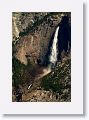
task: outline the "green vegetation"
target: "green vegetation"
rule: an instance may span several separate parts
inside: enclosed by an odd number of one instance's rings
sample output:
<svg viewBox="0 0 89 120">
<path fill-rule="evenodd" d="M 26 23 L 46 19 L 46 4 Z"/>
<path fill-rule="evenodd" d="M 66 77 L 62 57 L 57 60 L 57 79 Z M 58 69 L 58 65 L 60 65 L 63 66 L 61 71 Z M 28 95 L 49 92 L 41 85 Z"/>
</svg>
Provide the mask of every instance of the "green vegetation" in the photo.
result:
<svg viewBox="0 0 89 120">
<path fill-rule="evenodd" d="M 16 86 L 19 84 L 22 84 L 23 80 L 22 82 L 23 78 L 22 80 L 24 72 L 24 71 L 26 67 L 26 66 L 19 61 L 19 60 L 14 57 L 13 56 L 12 63 L 12 68 L 13 76 L 12 77 L 13 81 L 13 85 Z"/>
<path fill-rule="evenodd" d="M 45 90 L 52 90 L 52 91 L 57 93 L 62 94 L 63 90 L 68 88 L 71 89 L 70 86 L 70 84 L 65 84 L 68 83 L 69 83 L 71 78 L 70 75 L 71 73 L 70 72 L 71 62 L 69 58 L 68 61 L 67 59 L 61 67 L 60 65 L 55 68 L 52 72 L 53 73 L 51 73 L 46 76 L 45 76 L 41 79 L 41 83 L 40 86 Z M 25 84 L 27 79 L 29 79 L 30 76 L 28 76 L 28 68 L 32 66 L 30 62 L 28 60 L 28 64 L 27 66 L 23 64 L 17 59 L 14 57 L 13 56 L 12 64 L 13 78 L 12 76 L 13 82 L 13 86 L 21 85 Z M 67 80 L 66 82 L 66 78 L 67 76 Z"/>
<path fill-rule="evenodd" d="M 26 80 L 30 79 L 27 77 L 31 77 L 29 76 L 28 75 L 28 68 L 32 66 L 31 65 L 30 61 L 28 61 L 28 65 L 27 66 L 22 63 L 17 59 L 14 57 L 13 56 L 12 63 L 12 72 L 13 74 L 12 79 L 13 81 L 12 82 L 13 86 L 22 85 L 26 83 Z"/>
<path fill-rule="evenodd" d="M 41 87 L 45 89 L 46 90 L 52 90 L 54 92 L 59 92 L 57 93 L 61 94 L 63 90 L 69 88 L 70 90 L 70 85 L 66 84 L 67 83 L 70 81 L 70 72 L 71 62 L 69 58 L 66 62 L 65 60 L 65 63 L 61 66 L 56 67 L 53 71 L 55 73 L 52 73 L 42 78 Z M 66 81 L 66 77 L 68 77 L 67 79 Z"/>
</svg>

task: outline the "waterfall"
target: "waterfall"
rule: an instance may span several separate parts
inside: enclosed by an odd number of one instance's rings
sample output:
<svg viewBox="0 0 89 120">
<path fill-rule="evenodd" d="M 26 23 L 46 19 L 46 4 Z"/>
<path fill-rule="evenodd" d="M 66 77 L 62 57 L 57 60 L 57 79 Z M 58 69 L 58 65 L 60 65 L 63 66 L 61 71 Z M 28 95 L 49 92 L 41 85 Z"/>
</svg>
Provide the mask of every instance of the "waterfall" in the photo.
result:
<svg viewBox="0 0 89 120">
<path fill-rule="evenodd" d="M 56 64 L 57 60 L 57 45 L 58 39 L 58 35 L 59 25 L 56 29 L 56 31 L 54 35 L 53 41 L 51 49 L 51 52 L 49 58 L 49 62 L 54 65 Z"/>
</svg>

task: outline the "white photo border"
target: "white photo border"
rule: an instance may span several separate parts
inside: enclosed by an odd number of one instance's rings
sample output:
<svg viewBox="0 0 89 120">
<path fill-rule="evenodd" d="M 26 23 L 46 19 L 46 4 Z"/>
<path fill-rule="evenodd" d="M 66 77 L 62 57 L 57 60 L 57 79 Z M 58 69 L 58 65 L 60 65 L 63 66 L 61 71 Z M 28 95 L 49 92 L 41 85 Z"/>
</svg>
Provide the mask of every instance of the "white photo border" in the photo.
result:
<svg viewBox="0 0 89 120">
<path fill-rule="evenodd" d="M 0 38 L 0 52 L 1 56 L 0 63 L 0 77 L 1 81 L 0 86 L 0 112 L 4 114 L 83 114 L 83 1 L 81 0 L 73 0 L 75 1 L 69 0 L 66 1 L 64 0 L 21 0 L 23 1 L 17 0 L 3 0 L 0 4 L 0 24 L 1 28 L 0 33 L 1 33 Z M 12 12 L 71 12 L 71 59 L 71 102 L 12 102 Z"/>
</svg>

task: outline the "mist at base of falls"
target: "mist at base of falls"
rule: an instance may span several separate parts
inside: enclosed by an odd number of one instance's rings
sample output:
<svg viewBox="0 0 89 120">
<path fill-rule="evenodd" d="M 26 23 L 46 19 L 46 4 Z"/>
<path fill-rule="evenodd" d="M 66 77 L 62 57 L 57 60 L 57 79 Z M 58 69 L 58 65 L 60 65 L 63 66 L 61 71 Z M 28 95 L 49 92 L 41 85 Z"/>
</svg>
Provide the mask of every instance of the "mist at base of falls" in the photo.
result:
<svg viewBox="0 0 89 120">
<path fill-rule="evenodd" d="M 58 61 L 62 61 L 62 57 L 61 54 L 64 50 L 64 54 L 65 53 L 67 54 L 71 47 L 71 31 L 70 26 L 68 22 L 68 17 L 66 16 L 64 16 L 61 21 L 58 25 L 57 28 L 56 28 L 54 33 L 53 33 L 51 38 L 49 42 L 48 49 L 47 53 L 43 59 L 43 64 L 40 64 L 44 67 L 43 68 L 41 76 L 44 76 L 51 72 L 54 67 L 56 66 L 57 62 Z"/>
<path fill-rule="evenodd" d="M 57 49 L 58 37 L 59 25 L 56 29 L 53 39 L 53 42 L 51 47 L 49 48 L 51 49 L 50 52 L 51 50 L 49 57 L 49 63 L 47 67 L 43 69 L 43 73 L 38 77 L 41 78 L 46 75 L 50 73 L 52 71 L 52 67 L 54 67 L 57 61 L 57 54 L 58 50 Z"/>
</svg>

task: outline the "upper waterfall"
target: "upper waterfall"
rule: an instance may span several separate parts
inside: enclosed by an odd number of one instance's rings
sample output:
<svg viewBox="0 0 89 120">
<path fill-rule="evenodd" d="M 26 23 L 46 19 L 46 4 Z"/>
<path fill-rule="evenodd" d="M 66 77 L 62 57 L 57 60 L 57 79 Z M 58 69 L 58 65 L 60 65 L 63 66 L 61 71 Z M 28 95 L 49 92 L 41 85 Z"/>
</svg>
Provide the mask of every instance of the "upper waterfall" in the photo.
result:
<svg viewBox="0 0 89 120">
<path fill-rule="evenodd" d="M 56 29 L 56 31 L 54 35 L 53 41 L 51 49 L 51 52 L 49 58 L 49 62 L 53 64 L 55 64 L 57 61 L 57 51 L 58 53 L 57 48 L 58 37 L 59 25 Z"/>
</svg>

